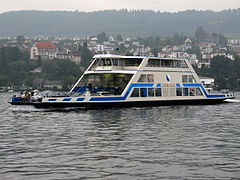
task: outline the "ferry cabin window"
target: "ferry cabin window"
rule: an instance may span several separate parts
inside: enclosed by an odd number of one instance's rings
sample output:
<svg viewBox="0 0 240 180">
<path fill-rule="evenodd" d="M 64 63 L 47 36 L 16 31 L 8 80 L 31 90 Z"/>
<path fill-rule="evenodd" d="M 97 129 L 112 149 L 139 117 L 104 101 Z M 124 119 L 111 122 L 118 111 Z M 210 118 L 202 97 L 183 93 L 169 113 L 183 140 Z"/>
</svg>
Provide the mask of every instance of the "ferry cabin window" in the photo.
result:
<svg viewBox="0 0 240 180">
<path fill-rule="evenodd" d="M 147 67 L 162 67 L 177 68 L 187 68 L 187 65 L 185 61 L 183 60 L 179 60 L 163 59 L 149 59 L 148 62 Z"/>
<path fill-rule="evenodd" d="M 132 92 L 131 97 L 139 97 L 139 88 L 134 88 Z"/>
<path fill-rule="evenodd" d="M 185 61 L 182 60 L 181 63 L 181 68 L 187 68 L 188 67 Z"/>
<path fill-rule="evenodd" d="M 147 74 L 147 82 L 154 82 L 154 78 L 153 74 Z"/>
<path fill-rule="evenodd" d="M 119 60 L 117 59 L 112 59 L 112 62 L 113 66 L 119 66 Z"/>
<path fill-rule="evenodd" d="M 143 59 L 139 58 L 128 58 L 124 59 L 119 59 L 122 61 L 123 61 L 125 66 L 137 66 L 138 67 L 141 63 Z"/>
<path fill-rule="evenodd" d="M 142 74 L 139 79 L 138 82 L 154 82 L 154 75 L 152 74 Z"/>
<path fill-rule="evenodd" d="M 182 82 L 188 82 L 188 75 L 182 75 Z"/>
<path fill-rule="evenodd" d="M 160 59 L 149 59 L 148 62 L 147 67 L 160 67 Z"/>
<path fill-rule="evenodd" d="M 155 88 L 155 94 L 157 97 L 162 96 L 162 93 L 161 88 Z"/>
<path fill-rule="evenodd" d="M 203 95 L 202 92 L 199 87 L 192 87 L 190 88 L 176 88 L 176 96 L 201 96 Z"/>
<path fill-rule="evenodd" d="M 147 88 L 140 88 L 140 96 L 143 97 L 147 97 Z"/>
<path fill-rule="evenodd" d="M 188 88 L 183 88 L 183 96 L 188 96 Z"/>
<path fill-rule="evenodd" d="M 182 96 L 182 88 L 176 88 L 176 95 L 178 96 Z"/>
<path fill-rule="evenodd" d="M 97 60 L 97 65 L 100 66 L 112 66 L 111 59 L 107 59 L 109 58 L 105 59 L 101 59 Z"/>
<path fill-rule="evenodd" d="M 162 93 L 161 88 L 134 88 L 131 94 L 131 97 L 158 97 L 162 96 Z"/>
<path fill-rule="evenodd" d="M 202 96 L 203 95 L 201 90 L 199 89 L 201 88 L 196 88 L 196 96 Z"/>
<path fill-rule="evenodd" d="M 134 90 L 132 92 L 131 97 L 157 97 L 162 96 L 166 97 L 171 96 L 201 96 L 203 95 L 202 92 L 199 87 L 176 87 L 178 88 L 170 87 L 165 87 L 161 88 L 134 88 Z"/>
<path fill-rule="evenodd" d="M 88 88 L 92 94 L 104 91 L 107 91 L 115 95 L 120 95 L 123 91 L 129 82 L 133 75 L 132 74 L 114 73 L 115 74 L 109 73 L 95 73 L 93 74 L 86 74 L 81 80 L 78 85 L 79 91 L 80 92 L 84 92 L 84 90 Z"/>
<path fill-rule="evenodd" d="M 148 97 L 154 97 L 154 88 L 148 88 Z"/>
<path fill-rule="evenodd" d="M 162 58 L 161 63 L 161 67 L 171 67 L 172 69 L 174 62 L 173 64 L 173 60 L 166 60 L 168 59 L 164 60 L 166 59 L 163 60 Z"/>
<path fill-rule="evenodd" d="M 194 75 L 182 75 L 182 82 L 185 83 L 194 83 L 195 81 L 194 77 L 192 76 Z"/>
<path fill-rule="evenodd" d="M 139 79 L 138 82 L 146 82 L 146 74 L 142 74 Z"/>
<path fill-rule="evenodd" d="M 112 59 L 108 58 L 100 58 L 102 59 L 97 59 L 97 66 L 139 66 L 141 64 L 142 60 L 142 58 L 115 58 Z"/>
<path fill-rule="evenodd" d="M 195 82 L 193 76 L 191 75 L 189 75 L 189 82 Z"/>
<path fill-rule="evenodd" d="M 196 94 L 196 88 L 189 88 L 189 95 L 191 96 L 195 96 Z"/>
</svg>

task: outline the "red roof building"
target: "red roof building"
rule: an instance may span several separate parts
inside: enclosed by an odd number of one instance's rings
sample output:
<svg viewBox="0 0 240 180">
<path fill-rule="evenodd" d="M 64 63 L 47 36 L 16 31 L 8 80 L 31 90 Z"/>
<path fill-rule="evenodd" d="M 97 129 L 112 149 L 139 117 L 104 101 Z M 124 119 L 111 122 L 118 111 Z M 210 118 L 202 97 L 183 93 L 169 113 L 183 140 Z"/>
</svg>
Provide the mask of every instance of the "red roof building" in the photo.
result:
<svg viewBox="0 0 240 180">
<path fill-rule="evenodd" d="M 58 49 L 56 45 L 49 41 L 43 41 L 41 42 L 35 43 L 32 47 L 31 49 L 30 56 L 31 59 L 35 59 L 35 60 L 39 58 L 39 57 L 43 60 L 48 60 L 55 59 L 57 57 Z"/>
<path fill-rule="evenodd" d="M 38 42 L 36 45 L 37 48 L 40 49 L 57 49 L 56 44 L 55 46 L 52 42 L 48 41 L 44 41 L 42 42 Z"/>
</svg>

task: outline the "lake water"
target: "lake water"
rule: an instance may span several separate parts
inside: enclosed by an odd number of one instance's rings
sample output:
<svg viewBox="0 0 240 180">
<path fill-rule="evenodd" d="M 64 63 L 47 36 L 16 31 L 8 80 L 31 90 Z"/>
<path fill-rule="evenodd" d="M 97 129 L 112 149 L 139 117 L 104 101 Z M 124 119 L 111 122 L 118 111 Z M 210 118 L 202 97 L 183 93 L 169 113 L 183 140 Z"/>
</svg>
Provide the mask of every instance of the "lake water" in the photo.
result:
<svg viewBox="0 0 240 180">
<path fill-rule="evenodd" d="M 171 106 L 148 108 L 132 108 L 101 110 L 71 110 L 57 111 L 37 109 L 30 107 L 18 107 L 7 104 L 13 94 L 0 93 L 0 179 L 4 180 L 9 179 L 13 180 L 18 179 L 22 180 L 31 179 L 43 180 L 48 179 L 134 179 L 198 179 L 215 180 L 240 179 L 240 102 L 216 105 L 194 106 Z M 240 94 L 236 97 L 240 100 Z"/>
</svg>

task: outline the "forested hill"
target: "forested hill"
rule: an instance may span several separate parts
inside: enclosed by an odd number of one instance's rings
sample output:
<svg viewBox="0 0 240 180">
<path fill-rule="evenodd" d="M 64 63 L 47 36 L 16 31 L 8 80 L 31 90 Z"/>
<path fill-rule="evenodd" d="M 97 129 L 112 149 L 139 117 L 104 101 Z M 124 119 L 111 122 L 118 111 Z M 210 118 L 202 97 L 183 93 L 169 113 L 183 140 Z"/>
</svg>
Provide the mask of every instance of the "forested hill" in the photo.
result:
<svg viewBox="0 0 240 180">
<path fill-rule="evenodd" d="M 92 12 L 50 11 L 17 11 L 4 13 L 0 14 L 0 36 L 15 36 L 19 35 L 32 36 L 38 35 L 53 36 L 76 36 L 74 35 L 80 36 L 93 35 L 102 32 L 114 35 L 118 34 L 132 36 L 170 36 L 175 33 L 186 35 L 192 35 L 198 27 L 202 27 L 210 32 L 217 32 L 217 23 L 219 23 L 219 28 L 220 32 L 226 35 L 235 35 L 240 36 L 240 9 L 236 9 L 234 10 L 226 10 L 218 12 L 210 11 L 199 11 L 191 10 L 175 13 L 159 12 L 140 10 L 131 11 L 123 10 L 111 10 Z"/>
</svg>

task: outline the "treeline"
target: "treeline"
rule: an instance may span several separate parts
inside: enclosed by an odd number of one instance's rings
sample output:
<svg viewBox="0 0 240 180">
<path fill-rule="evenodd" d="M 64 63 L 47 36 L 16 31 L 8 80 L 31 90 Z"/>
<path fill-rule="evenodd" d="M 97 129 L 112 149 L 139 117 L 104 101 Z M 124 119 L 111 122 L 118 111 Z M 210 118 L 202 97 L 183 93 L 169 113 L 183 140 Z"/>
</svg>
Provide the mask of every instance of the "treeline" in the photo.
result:
<svg viewBox="0 0 240 180">
<path fill-rule="evenodd" d="M 210 68 L 204 67 L 200 68 L 194 67 L 198 75 L 204 76 L 211 77 L 215 79 L 215 88 L 219 90 L 221 89 L 240 90 L 240 56 L 235 56 L 235 60 L 232 60 L 224 56 L 215 56 L 212 60 L 211 59 Z"/>
<path fill-rule="evenodd" d="M 17 11 L 4 13 L 0 14 L 0 36 L 17 36 L 18 34 L 22 34 L 28 36 L 44 35 L 47 36 L 86 36 L 99 33 L 100 32 L 111 32 L 112 35 L 121 34 L 125 36 L 139 36 L 143 37 L 150 36 L 159 36 L 166 37 L 171 36 L 176 33 L 187 35 L 193 35 L 196 28 L 202 27 L 211 32 L 217 32 L 217 23 L 219 23 L 220 32 L 231 35 L 239 35 L 240 29 L 240 22 L 238 17 L 240 16 L 240 9 L 236 9 L 234 10 L 224 10 L 219 12 L 209 11 L 203 11 L 189 10 L 175 13 L 147 11 L 148 10 L 135 10 L 131 11 L 125 10 L 110 10 L 93 12 L 49 11 Z"/>
<path fill-rule="evenodd" d="M 36 61 L 30 60 L 28 52 L 22 52 L 16 47 L 6 47 L 0 48 L 0 86 L 17 87 L 24 85 L 26 85 L 34 88 L 34 79 L 53 80 L 61 80 L 64 88 L 64 90 L 69 90 L 70 87 L 75 83 L 82 73 L 83 69 L 89 65 L 92 55 L 88 49 L 87 50 L 86 43 L 84 47 L 80 46 L 78 51 L 82 54 L 82 62 L 78 65 L 73 62 L 69 60 L 58 60 L 58 59 L 46 61 L 41 61 L 41 59 Z M 42 72 L 36 73 L 32 71 L 37 68 L 41 68 Z"/>
<path fill-rule="evenodd" d="M 70 86 L 74 84 L 91 61 L 92 55 L 87 48 L 87 44 L 85 42 L 84 45 L 79 47 L 79 51 L 81 54 L 82 60 L 80 65 L 77 65 L 69 60 L 59 60 L 45 61 L 41 62 L 29 60 L 29 56 L 27 52 L 21 52 L 18 48 L 14 47 L 6 47 L 0 48 L 0 86 L 20 86 L 24 84 L 29 86 L 34 87 L 33 81 L 34 79 L 55 80 L 61 80 L 63 84 L 65 90 L 69 90 Z M 240 90 L 240 56 L 236 56 L 234 61 L 223 56 L 215 56 L 211 61 L 210 68 L 204 67 L 200 68 L 194 67 L 197 73 L 202 76 L 213 77 L 215 80 L 215 84 L 217 89 L 223 89 Z M 39 67 L 39 63 L 41 66 L 42 72 L 38 73 L 34 73 L 32 72 L 35 68 Z"/>
</svg>

